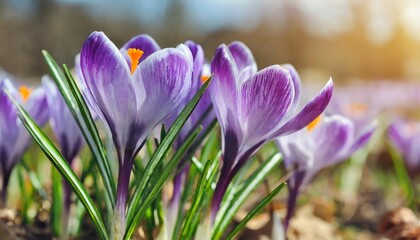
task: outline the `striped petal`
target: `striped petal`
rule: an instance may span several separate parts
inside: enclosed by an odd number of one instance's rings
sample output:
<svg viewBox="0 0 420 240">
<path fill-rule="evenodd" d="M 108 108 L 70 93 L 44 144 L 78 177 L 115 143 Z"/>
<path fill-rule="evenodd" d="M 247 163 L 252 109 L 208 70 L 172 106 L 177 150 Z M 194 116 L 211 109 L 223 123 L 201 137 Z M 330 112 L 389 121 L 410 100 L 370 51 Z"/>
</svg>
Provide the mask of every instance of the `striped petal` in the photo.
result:
<svg viewBox="0 0 420 240">
<path fill-rule="evenodd" d="M 238 95 L 239 95 L 237 83 L 237 75 L 236 65 L 228 49 L 225 45 L 221 45 L 216 51 L 211 64 L 211 71 L 213 74 L 213 80 L 210 86 L 211 97 L 215 112 L 223 133 L 222 148 L 226 150 L 229 145 L 229 151 L 234 152 L 238 152 L 239 143 L 242 143 L 242 132 L 240 124 L 238 120 Z M 223 157 L 226 161 L 226 156 Z"/>
<path fill-rule="evenodd" d="M 97 105 L 102 114 L 100 116 L 111 132 L 118 152 L 121 154 L 129 143 L 130 136 L 133 129 L 133 122 L 137 116 L 137 102 L 136 97 L 131 80 L 130 71 L 127 63 L 123 56 L 114 44 L 101 32 L 93 32 L 87 39 L 82 48 L 80 58 L 80 65 L 85 82 Z"/>
<path fill-rule="evenodd" d="M 139 68 L 135 73 L 132 79 L 142 85 L 144 90 L 144 100 L 141 106 L 139 106 L 139 112 L 144 113 L 148 113 L 141 116 L 143 124 L 149 126 L 154 126 L 162 121 L 175 111 L 181 102 L 185 99 L 191 88 L 191 81 L 193 64 L 190 57 L 183 50 L 171 48 L 167 48 L 159 51 L 151 55 L 139 64 Z M 143 94 L 141 91 L 137 94 Z"/>
<path fill-rule="evenodd" d="M 294 89 L 292 80 L 288 71 L 278 65 L 274 65 L 260 71 L 244 83 L 241 89 L 241 104 L 240 121 L 249 146 L 252 146 L 263 139 L 268 133 L 278 125 L 292 104 L 294 97 Z"/>
<path fill-rule="evenodd" d="M 280 136 L 289 134 L 297 131 L 305 127 L 320 115 L 324 111 L 328 104 L 331 98 L 333 90 L 333 83 L 331 79 L 330 79 L 325 86 L 318 95 L 307 104 L 303 108 L 303 109 L 272 134 L 270 137 L 270 139 Z"/>
</svg>

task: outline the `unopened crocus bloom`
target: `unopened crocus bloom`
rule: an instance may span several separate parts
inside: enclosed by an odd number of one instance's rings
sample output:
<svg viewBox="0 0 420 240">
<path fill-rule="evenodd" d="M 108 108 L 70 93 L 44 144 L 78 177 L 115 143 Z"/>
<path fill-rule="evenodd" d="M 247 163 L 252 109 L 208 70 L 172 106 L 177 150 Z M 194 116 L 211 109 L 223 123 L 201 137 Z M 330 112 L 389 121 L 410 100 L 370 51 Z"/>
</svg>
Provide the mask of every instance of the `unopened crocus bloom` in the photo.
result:
<svg viewBox="0 0 420 240">
<path fill-rule="evenodd" d="M 403 157 L 408 170 L 412 175 L 420 170 L 420 123 L 416 122 L 407 121 L 402 119 L 398 119 L 393 122 L 389 127 L 388 134 L 391 144 L 400 152 Z"/>
<path fill-rule="evenodd" d="M 135 156 L 142 147 L 153 128 L 174 112 L 187 95 L 191 87 L 191 79 L 193 63 L 191 53 L 185 45 L 181 45 L 177 48 L 169 48 L 155 51 L 154 41 L 150 41 L 150 37 L 143 38 L 139 37 L 131 39 L 120 51 L 102 32 L 93 32 L 84 43 L 80 55 L 80 67 L 83 80 L 98 110 L 98 114 L 110 132 L 117 152 L 119 167 L 115 222 L 120 225 L 114 227 L 116 235 L 123 234 L 125 227 L 125 211 L 130 175 Z M 118 239 L 123 236 L 114 236 Z"/>
<path fill-rule="evenodd" d="M 212 215 L 213 221 L 219 208 L 224 194 L 231 180 L 245 163 L 264 143 L 280 136 L 287 135 L 302 129 L 322 113 L 326 107 L 331 97 L 333 89 L 332 79 L 329 81 L 319 94 L 298 112 L 296 111 L 299 104 L 300 92 L 300 79 L 292 65 L 276 65 L 270 66 L 257 72 L 257 67 L 251 52 L 243 43 L 233 42 L 227 46 L 222 44 L 216 51 L 211 64 L 211 70 L 214 75 L 210 88 L 213 105 L 222 131 L 223 165 L 213 198 L 212 205 Z"/>
<path fill-rule="evenodd" d="M 22 86 L 17 90 L 10 80 L 6 79 L 2 79 L 0 82 L 0 165 L 2 186 L 2 190 L 1 194 L 3 203 L 5 205 L 7 187 L 13 167 L 19 162 L 30 143 L 31 137 L 17 115 L 17 109 L 7 94 L 6 91 L 10 93 L 19 104 L 21 104 L 38 125 L 43 126 L 48 120 L 48 111 L 47 102 L 44 90 L 45 89 L 39 88 L 33 90 L 25 86 Z"/>
<path fill-rule="evenodd" d="M 79 153 L 84 144 L 83 136 L 76 122 L 66 104 L 56 85 L 46 74 L 42 79 L 43 86 L 46 92 L 47 100 L 48 103 L 50 124 L 54 134 L 59 143 L 60 149 L 62 154 L 71 167 L 73 162 L 73 161 Z M 64 190 L 64 207 L 66 212 L 64 215 L 68 214 L 71 202 L 71 186 L 65 181 L 63 182 Z"/>
<path fill-rule="evenodd" d="M 376 127 L 376 122 L 374 122 L 364 129 L 357 129 L 353 121 L 340 115 L 333 115 L 329 117 L 320 116 L 316 119 L 304 129 L 288 136 L 281 137 L 276 140 L 281 152 L 284 156 L 284 161 L 286 168 L 295 170 L 294 175 L 288 180 L 289 193 L 288 208 L 287 215 L 285 219 L 285 228 L 287 228 L 290 218 L 292 217 L 298 195 L 304 188 L 321 169 L 344 160 L 351 156 L 354 152 L 366 144 L 372 135 Z"/>
</svg>

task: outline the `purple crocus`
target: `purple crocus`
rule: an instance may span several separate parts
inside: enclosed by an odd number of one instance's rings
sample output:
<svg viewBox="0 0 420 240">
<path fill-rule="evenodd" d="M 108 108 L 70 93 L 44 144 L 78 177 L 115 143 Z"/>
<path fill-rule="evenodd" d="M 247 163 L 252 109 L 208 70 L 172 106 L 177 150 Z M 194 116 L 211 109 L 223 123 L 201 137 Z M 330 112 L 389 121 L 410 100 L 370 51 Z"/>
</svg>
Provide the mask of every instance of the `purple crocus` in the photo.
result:
<svg viewBox="0 0 420 240">
<path fill-rule="evenodd" d="M 48 110 L 46 96 L 43 88 L 37 88 L 33 90 L 25 86 L 22 86 L 17 90 L 9 79 L 4 79 L 0 81 L 0 165 L 2 186 L 1 199 L 3 204 L 5 204 L 7 194 L 6 192 L 11 172 L 14 166 L 19 162 L 29 145 L 31 138 L 29 134 L 18 117 L 16 107 L 8 96 L 6 91 L 12 95 L 26 110 L 32 118 L 36 121 L 38 125 L 43 126 L 48 120 Z"/>
<path fill-rule="evenodd" d="M 80 56 L 80 67 L 83 80 L 98 110 L 98 114 L 110 132 L 116 149 L 119 165 L 118 182 L 116 202 L 115 222 L 117 225 L 113 227 L 117 235 L 122 234 L 125 227 L 125 211 L 130 175 L 134 159 L 154 127 L 174 112 L 187 95 L 191 87 L 191 79 L 193 64 L 191 52 L 185 45 L 181 45 L 177 48 L 170 48 L 159 50 L 150 37 L 144 37 L 140 36 L 132 39 L 120 50 L 101 32 L 93 32 L 87 39 L 82 48 Z M 114 236 L 118 239 L 122 236 Z"/>
<path fill-rule="evenodd" d="M 62 154 L 69 164 L 71 167 L 74 160 L 82 148 L 84 144 L 83 136 L 78 126 L 57 87 L 53 81 L 46 75 L 41 78 L 46 93 L 49 111 L 50 124 L 54 134 L 59 144 Z M 63 182 L 64 190 L 64 203 L 65 211 L 64 215 L 67 215 L 69 211 L 71 203 L 71 186 L 65 181 Z M 64 217 L 68 219 L 68 216 Z"/>
<path fill-rule="evenodd" d="M 397 119 L 389 127 L 388 132 L 388 136 L 392 145 L 401 153 L 403 157 L 408 170 L 412 174 L 417 173 L 420 169 L 420 123 L 416 122 L 413 122 L 401 119 Z"/>
<path fill-rule="evenodd" d="M 312 179 L 318 171 L 325 167 L 329 166 L 344 160 L 351 156 L 357 150 L 367 143 L 376 128 L 376 122 L 374 122 L 364 129 L 357 129 L 353 121 L 340 115 L 333 115 L 329 117 L 319 117 L 309 124 L 306 130 L 302 130 L 290 135 L 281 137 L 276 140 L 281 152 L 284 156 L 284 162 L 287 169 L 294 169 L 294 173 L 288 181 L 289 192 L 288 207 L 287 215 L 285 219 L 285 229 L 287 229 L 288 224 L 296 205 L 297 196 Z"/>
<path fill-rule="evenodd" d="M 331 97 L 333 89 L 332 79 L 329 81 L 321 92 L 297 113 L 300 95 L 300 79 L 294 68 L 290 65 L 276 65 L 270 66 L 257 72 L 257 67 L 251 52 L 242 42 L 233 42 L 227 46 L 222 44 L 216 51 L 211 64 L 211 70 L 213 74 L 213 81 L 210 87 L 212 101 L 222 132 L 223 164 L 220 177 L 215 190 L 212 203 L 212 215 L 213 221 L 219 208 L 224 194 L 231 180 L 247 160 L 251 156 L 265 143 L 277 137 L 290 134 L 304 128 L 324 111 Z"/>
</svg>

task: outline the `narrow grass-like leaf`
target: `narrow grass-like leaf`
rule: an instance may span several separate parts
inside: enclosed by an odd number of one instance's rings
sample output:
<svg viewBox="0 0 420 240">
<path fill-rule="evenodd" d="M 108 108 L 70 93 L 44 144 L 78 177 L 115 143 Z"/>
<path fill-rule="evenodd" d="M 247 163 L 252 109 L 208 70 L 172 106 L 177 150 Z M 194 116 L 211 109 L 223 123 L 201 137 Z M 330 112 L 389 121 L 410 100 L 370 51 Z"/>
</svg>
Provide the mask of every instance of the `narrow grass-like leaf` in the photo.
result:
<svg viewBox="0 0 420 240">
<path fill-rule="evenodd" d="M 204 166 L 203 165 L 197 158 L 193 156 L 191 159 L 191 162 L 196 168 L 199 172 L 201 174 L 202 174 L 204 170 Z"/>
<path fill-rule="evenodd" d="M 203 173 L 202 177 L 205 177 L 205 182 L 204 187 L 201 192 L 197 195 L 199 199 L 193 199 L 193 204 L 197 200 L 199 205 L 194 209 L 190 209 L 195 211 L 189 216 L 192 216 L 192 221 L 191 221 L 183 226 L 187 226 L 186 235 L 182 235 L 182 238 L 187 239 L 192 239 L 201 220 L 202 214 L 205 214 L 204 218 L 210 218 L 208 212 L 206 208 L 206 204 L 210 201 L 213 194 L 214 189 L 212 189 L 212 184 L 216 184 L 214 181 L 218 175 L 219 171 L 219 166 L 220 162 L 219 159 L 221 155 L 221 151 L 210 161 L 210 168 L 207 173 Z M 187 214 L 187 221 L 189 220 Z"/>
<path fill-rule="evenodd" d="M 152 208 L 151 207 L 147 209 L 144 215 L 144 222 L 143 227 L 146 237 L 146 239 L 153 239 L 153 233 L 154 225 Z"/>
<path fill-rule="evenodd" d="M 188 153 L 185 158 L 188 159 L 192 159 L 196 151 L 200 146 L 206 137 L 211 133 L 217 122 L 217 119 L 214 119 L 204 131 L 203 134 L 200 135 L 188 152 Z M 183 166 L 179 167 L 178 170 L 183 169 L 183 168 L 187 162 L 186 160 L 185 163 L 184 162 Z M 202 164 L 203 169 L 204 168 L 204 164 Z M 205 161 L 201 162 L 202 163 Z"/>
<path fill-rule="evenodd" d="M 15 169 L 17 170 L 18 179 L 18 183 L 20 190 L 22 205 L 21 215 L 23 216 L 23 223 L 26 224 L 29 222 L 28 216 L 28 212 L 30 201 L 29 203 L 30 196 L 28 196 L 27 190 L 25 185 L 24 172 L 24 168 L 18 165 L 17 166 Z"/>
<path fill-rule="evenodd" d="M 99 171 L 104 182 L 105 188 L 112 206 L 114 206 L 114 194 L 116 191 L 116 187 L 115 183 L 109 163 L 106 157 L 106 153 L 104 151 L 104 147 L 89 108 L 80 91 L 76 82 L 67 66 L 63 65 L 66 76 L 71 90 L 74 96 L 79 107 L 81 117 L 79 126 L 83 128 L 85 133 L 85 138 L 93 154 L 98 165 Z"/>
<path fill-rule="evenodd" d="M 42 186 L 41 182 L 38 177 L 36 173 L 24 162 L 26 161 L 21 161 L 21 163 L 20 165 L 24 168 L 27 173 L 31 183 L 34 188 L 38 193 L 41 197 L 41 198 L 45 200 L 48 198 L 48 194 L 47 193 Z"/>
<path fill-rule="evenodd" d="M 21 106 L 15 101 L 11 95 L 8 96 L 13 102 L 17 108 L 19 113 L 19 117 L 25 127 L 44 153 L 60 173 L 70 185 L 73 191 L 83 204 L 88 212 L 96 228 L 102 239 L 108 239 L 107 231 L 100 214 L 89 195 L 65 159 L 56 147 L 35 122 Z"/>
<path fill-rule="evenodd" d="M 274 156 L 267 160 L 253 172 L 253 173 L 234 194 L 234 196 L 230 198 L 228 202 L 224 202 L 221 207 L 217 215 L 212 235 L 212 239 L 220 239 L 236 213 L 251 193 L 266 177 L 280 162 L 282 158 L 280 153 L 274 154 Z"/>
<path fill-rule="evenodd" d="M 64 99 L 79 127 L 91 151 L 98 166 L 102 180 L 103 179 L 105 190 L 110 201 L 113 207 L 115 204 L 114 194 L 116 190 L 115 182 L 110 169 L 98 131 L 89 109 L 78 88 L 77 85 L 68 68 L 65 66 L 65 72 L 63 72 L 61 68 L 47 51 L 43 50 L 42 53 L 54 79 Z"/>
<path fill-rule="evenodd" d="M 166 125 L 162 124 L 160 135 L 160 141 L 161 141 L 165 138 L 166 134 L 165 126 Z"/>
<path fill-rule="evenodd" d="M 82 221 L 86 211 L 84 207 L 81 202 L 78 199 L 75 203 L 74 213 L 71 219 L 67 220 L 70 221 L 69 227 L 69 231 L 68 231 L 70 236 L 77 236 L 80 230 L 82 223 Z M 95 160 L 91 159 L 88 163 L 87 167 L 84 167 L 82 173 L 80 177 L 80 182 L 84 184 L 86 179 L 89 175 L 93 174 L 94 166 L 94 161 Z"/>
<path fill-rule="evenodd" d="M 192 191 L 194 183 L 195 176 L 198 174 L 198 170 L 195 165 L 191 165 L 190 168 L 188 176 L 185 181 L 184 188 L 179 205 L 178 213 L 177 218 L 173 232 L 172 240 L 177 240 L 180 232 L 185 215 L 184 210 L 184 206 L 189 197 L 193 195 Z"/>
<path fill-rule="evenodd" d="M 233 239 L 237 233 L 238 234 L 241 231 L 243 227 L 245 227 L 248 222 L 256 215 L 266 207 L 273 199 L 283 188 L 286 184 L 285 181 L 278 186 L 263 199 L 262 200 L 259 204 L 248 213 L 245 217 L 234 229 L 228 236 L 226 239 Z"/>
<path fill-rule="evenodd" d="M 145 184 L 153 187 L 143 195 L 138 195 L 141 197 L 143 201 L 138 210 L 130 221 L 125 234 L 124 239 L 130 239 L 141 218 L 146 211 L 149 207 L 152 202 L 161 190 L 166 180 L 181 160 L 183 158 L 184 154 L 195 141 L 201 129 L 200 126 L 194 133 L 187 137 L 187 138 L 173 157 L 164 168 L 163 172 L 156 173 L 159 177 L 154 179 L 156 180 L 152 182 L 149 181 Z M 171 131 L 170 129 L 167 136 L 171 136 Z M 160 146 L 166 141 L 164 139 Z M 149 180 L 153 180 L 150 177 Z M 147 171 L 147 166 L 145 171 Z"/>
<path fill-rule="evenodd" d="M 394 166 L 398 181 L 402 190 L 406 196 L 407 204 L 411 207 L 414 203 L 414 196 L 415 196 L 413 187 L 406 167 L 403 160 L 402 156 L 398 153 L 396 149 L 390 146 L 389 149 Z"/>
<path fill-rule="evenodd" d="M 195 176 L 199 173 L 201 174 L 202 170 L 197 169 L 196 165 L 192 164 L 187 178 L 185 183 L 184 188 L 179 205 L 177 219 L 174 230 L 172 240 L 176 240 L 179 235 L 185 215 L 184 210 L 184 206 L 187 201 L 193 194 L 192 190 L 193 188 Z M 209 157 L 212 150 L 216 144 L 217 140 L 217 134 L 214 130 L 210 135 L 207 141 L 202 150 L 200 158 L 200 164 L 203 165 L 204 159 Z"/>
<path fill-rule="evenodd" d="M 218 140 L 217 137 L 217 132 L 215 131 L 213 131 L 209 137 L 208 141 L 207 142 L 204 146 L 201 153 L 200 157 L 200 161 L 201 163 L 205 163 L 207 160 L 205 159 L 210 159 L 213 152 L 216 152 L 213 154 L 218 155 L 219 150 L 214 151 L 217 145 Z"/>
<path fill-rule="evenodd" d="M 203 133 L 198 139 L 193 146 L 197 148 L 198 147 L 199 147 L 205 138 L 211 133 L 213 129 L 217 124 L 218 122 L 216 118 L 214 118 L 210 123 L 206 129 L 205 129 Z"/>
<path fill-rule="evenodd" d="M 205 194 L 205 187 L 210 185 L 206 184 L 212 180 L 210 177 L 215 170 L 217 171 L 217 167 L 219 162 L 217 158 L 215 161 L 207 161 L 197 187 L 189 210 L 187 213 L 183 226 L 181 230 L 181 239 L 192 239 L 192 233 L 191 228 L 194 226 L 193 221 L 198 211 L 199 211 L 202 200 Z"/>
<path fill-rule="evenodd" d="M 156 167 L 164 160 L 164 157 L 172 145 L 179 133 L 184 124 L 198 103 L 211 81 L 210 78 L 199 90 L 192 99 L 183 110 L 174 122 L 169 130 L 166 134 L 166 136 L 161 142 L 149 161 L 145 168 L 144 173 L 132 199 L 129 204 L 127 212 L 127 221 L 131 222 L 136 214 L 138 213 L 137 209 L 139 209 L 141 204 L 140 201 L 149 181 L 153 174 L 157 174 L 155 171 Z"/>
<path fill-rule="evenodd" d="M 62 216 L 63 206 L 63 192 L 62 179 L 60 173 L 56 170 L 54 166 L 53 165 L 51 170 L 52 184 L 52 197 L 51 216 L 52 228 L 54 235 L 58 237 L 61 236 L 63 228 L 63 220 Z"/>
<path fill-rule="evenodd" d="M 86 211 L 86 210 L 80 201 L 76 201 L 74 214 L 72 218 L 68 220 L 72 222 L 69 225 L 70 229 L 69 230 L 69 234 L 72 236 L 77 236 L 78 232 L 79 233 L 84 215 Z"/>
</svg>

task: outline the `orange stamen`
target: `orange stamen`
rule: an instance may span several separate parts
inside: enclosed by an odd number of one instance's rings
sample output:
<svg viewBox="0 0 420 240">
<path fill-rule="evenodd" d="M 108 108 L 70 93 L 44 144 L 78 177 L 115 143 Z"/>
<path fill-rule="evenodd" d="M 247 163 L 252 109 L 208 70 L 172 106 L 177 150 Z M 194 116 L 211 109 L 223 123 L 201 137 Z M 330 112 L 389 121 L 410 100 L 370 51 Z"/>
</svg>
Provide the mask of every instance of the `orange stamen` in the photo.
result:
<svg viewBox="0 0 420 240">
<path fill-rule="evenodd" d="M 32 91 L 31 89 L 30 89 L 26 86 L 21 86 L 19 89 L 19 91 L 22 97 L 23 101 L 26 101 L 29 97 Z"/>
<path fill-rule="evenodd" d="M 207 75 L 206 75 L 202 75 L 201 78 L 202 83 L 204 83 L 211 77 Z"/>
<path fill-rule="evenodd" d="M 351 103 L 349 107 L 349 110 L 352 115 L 359 116 L 363 114 L 367 111 L 367 105 L 363 103 L 359 103 L 355 102 L 357 103 Z"/>
<path fill-rule="evenodd" d="M 131 60 L 131 74 L 135 74 L 134 73 L 138 65 L 140 59 L 144 53 L 142 50 L 134 48 L 129 48 L 127 51 L 127 53 Z"/>
<path fill-rule="evenodd" d="M 307 129 L 308 131 L 312 131 L 320 122 L 321 118 L 321 115 L 318 116 L 318 117 L 313 120 L 309 125 L 308 123 Z"/>
</svg>

